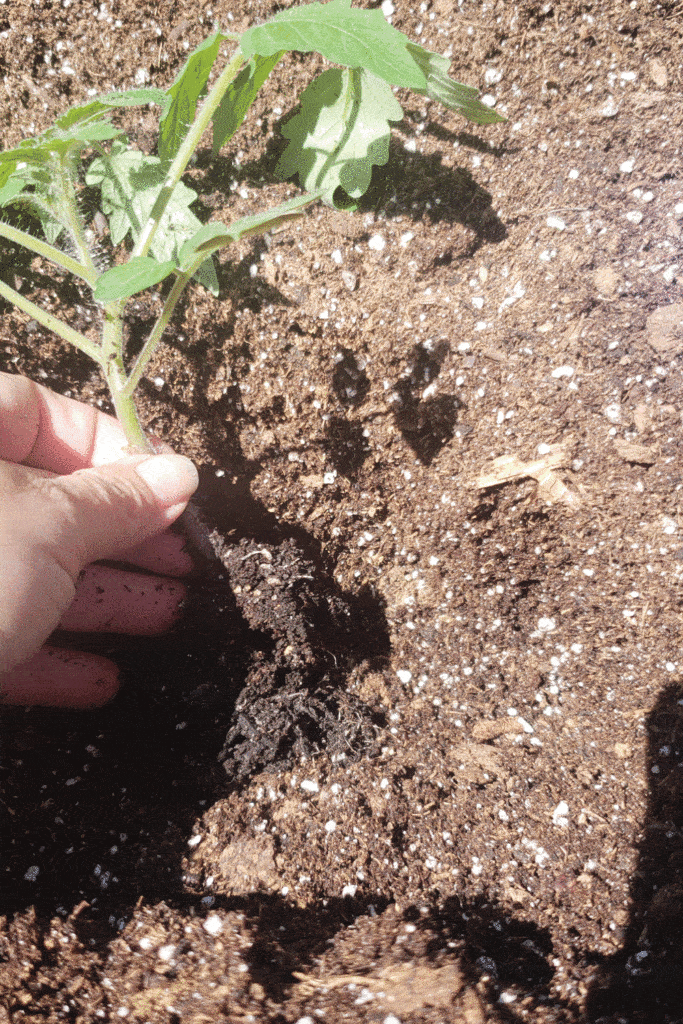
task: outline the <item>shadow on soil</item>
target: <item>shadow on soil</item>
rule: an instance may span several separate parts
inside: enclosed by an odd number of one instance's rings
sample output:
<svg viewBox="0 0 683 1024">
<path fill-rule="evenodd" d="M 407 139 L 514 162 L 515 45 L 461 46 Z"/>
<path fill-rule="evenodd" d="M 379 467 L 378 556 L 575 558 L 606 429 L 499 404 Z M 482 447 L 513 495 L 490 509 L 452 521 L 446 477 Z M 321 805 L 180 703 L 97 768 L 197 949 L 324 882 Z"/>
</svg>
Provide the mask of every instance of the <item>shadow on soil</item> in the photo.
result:
<svg viewBox="0 0 683 1024">
<path fill-rule="evenodd" d="M 250 493 L 242 476 L 238 485 L 208 472 L 200 486 L 206 523 L 216 524 L 211 539 L 219 558 L 201 570 L 201 587 L 194 585 L 183 623 L 163 639 L 55 638 L 115 658 L 125 684 L 115 702 L 95 714 L 75 714 L 38 709 L 3 714 L 3 891 L 0 912 L 13 913 L 32 905 L 49 914 L 85 899 L 95 912 L 106 903 L 108 927 L 127 919 L 140 895 L 149 900 L 185 898 L 181 862 L 193 824 L 204 808 L 264 766 L 277 767 L 326 747 L 354 759 L 373 752 L 382 716 L 345 692 L 349 673 L 374 666 L 389 654 L 389 641 L 382 603 L 368 588 L 352 594 L 340 589 L 314 538 L 302 530 L 284 530 Z"/>
<path fill-rule="evenodd" d="M 460 224 L 473 233 L 474 238 L 463 258 L 470 258 L 482 244 L 502 242 L 507 234 L 505 226 L 494 210 L 490 193 L 480 185 L 466 168 L 449 166 L 443 163 L 441 156 L 408 151 L 398 139 L 392 138 L 389 149 L 389 159 L 385 167 L 374 167 L 371 187 L 358 203 L 358 212 L 381 209 L 392 216 L 401 213 L 415 219 L 427 218 L 433 223 L 444 221 Z M 209 155 L 200 154 L 198 166 L 206 169 L 205 179 L 192 182 L 199 195 L 210 195 L 219 190 L 226 195 L 230 193 L 231 178 L 251 184 L 258 191 L 265 184 L 279 183 L 274 168 L 286 145 L 278 127 L 286 121 L 288 114 L 274 125 L 275 133 L 261 159 L 235 167 L 226 159 L 209 160 Z M 429 132 L 452 140 L 467 149 L 472 149 L 500 157 L 504 151 L 492 147 L 487 140 L 469 132 L 451 133 L 430 124 Z"/>
<path fill-rule="evenodd" d="M 613 958 L 600 962 L 587 1002 L 587 1011 L 590 1021 L 611 1024 L 626 1020 L 630 1024 L 674 1024 L 683 1019 L 683 811 L 683 689 L 674 683 L 662 692 L 648 718 L 648 775 L 650 782 L 649 804 L 639 849 L 639 862 L 631 883 L 631 918 L 625 932 L 622 948 Z"/>
</svg>

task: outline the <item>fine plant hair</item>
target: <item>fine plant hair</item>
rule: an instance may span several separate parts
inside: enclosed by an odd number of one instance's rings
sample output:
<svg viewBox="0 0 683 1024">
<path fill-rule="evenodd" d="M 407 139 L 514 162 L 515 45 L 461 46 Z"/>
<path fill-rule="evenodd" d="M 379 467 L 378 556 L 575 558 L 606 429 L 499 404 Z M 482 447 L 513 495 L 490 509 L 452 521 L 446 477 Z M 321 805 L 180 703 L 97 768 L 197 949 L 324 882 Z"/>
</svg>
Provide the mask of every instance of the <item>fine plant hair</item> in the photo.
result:
<svg viewBox="0 0 683 1024">
<path fill-rule="evenodd" d="M 0 296 L 92 358 L 100 366 L 131 451 L 151 451 L 151 442 L 141 424 L 132 396 L 188 283 L 195 279 L 215 295 L 219 293 L 213 254 L 246 236 L 266 233 L 301 213 L 313 202 L 353 211 L 370 186 L 373 167 L 387 164 L 392 126 L 404 117 L 395 88 L 408 89 L 457 111 L 479 126 L 505 119 L 479 100 L 477 90 L 449 78 L 450 59 L 424 49 L 388 23 L 380 11 L 351 8 L 351 0 L 294 5 L 239 35 L 215 30 L 191 54 L 169 89 L 153 87 L 111 92 L 65 111 L 50 129 L 0 153 L 0 208 L 14 208 L 14 221 L 0 220 L 0 236 L 75 276 L 90 293 L 100 315 L 100 338 L 93 340 L 38 306 L 0 277 Z M 261 210 L 227 224 L 201 221 L 192 208 L 198 194 L 181 179 L 208 128 L 212 126 L 212 151 L 214 158 L 238 130 L 263 85 L 287 51 L 322 54 L 328 65 L 299 96 L 297 112 L 287 120 L 281 133 L 288 142 L 276 169 L 282 181 L 297 178 L 302 193 L 271 209 Z M 141 292 L 162 285 L 162 310 L 139 352 L 130 360 L 126 357 L 124 322 L 127 301 Z M 116 111 L 140 105 L 159 110 L 157 152 L 151 156 L 132 146 L 115 119 Z M 98 218 L 106 219 L 110 248 L 105 247 L 89 224 L 80 197 L 83 183 L 98 196 Z M 232 46 L 233 53 L 223 65 L 219 58 L 225 43 Z M 110 250 L 117 250 L 117 265 L 110 267 Z"/>
</svg>

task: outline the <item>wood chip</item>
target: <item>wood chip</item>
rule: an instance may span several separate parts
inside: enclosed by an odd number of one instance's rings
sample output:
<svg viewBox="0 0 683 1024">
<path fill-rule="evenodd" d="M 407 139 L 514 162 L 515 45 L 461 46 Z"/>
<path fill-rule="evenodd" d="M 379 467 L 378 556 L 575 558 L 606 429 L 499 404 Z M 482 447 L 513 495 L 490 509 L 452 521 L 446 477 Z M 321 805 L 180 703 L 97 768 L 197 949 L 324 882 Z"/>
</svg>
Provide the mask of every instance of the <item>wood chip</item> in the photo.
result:
<svg viewBox="0 0 683 1024">
<path fill-rule="evenodd" d="M 669 357 L 674 355 L 683 350 L 683 303 L 675 303 L 660 307 L 649 316 L 646 322 L 646 329 L 647 339 L 650 344 L 657 352 Z"/>
<path fill-rule="evenodd" d="M 620 439 L 615 439 L 614 445 L 619 455 L 625 460 L 632 463 L 637 463 L 645 465 L 652 465 L 656 460 L 656 456 L 651 449 L 644 445 Z"/>
<path fill-rule="evenodd" d="M 562 502 L 573 508 L 578 508 L 581 502 L 577 494 L 564 483 L 555 470 L 570 464 L 572 456 L 568 446 L 564 443 L 550 446 L 549 452 L 540 459 L 524 462 L 516 456 L 502 456 L 492 461 L 487 470 L 476 479 L 474 485 L 482 489 L 529 477 L 536 480 L 539 486 L 539 495 L 552 504 Z"/>
<path fill-rule="evenodd" d="M 505 734 L 517 734 L 524 731 L 522 723 L 515 717 L 510 717 L 505 719 L 488 720 L 490 721 L 481 720 L 475 723 L 472 729 L 472 735 L 474 739 L 480 742 L 489 740 Z"/>
<path fill-rule="evenodd" d="M 654 84 L 660 89 L 666 88 L 668 81 L 667 69 L 661 60 L 654 58 L 648 63 L 648 69 L 650 77 Z"/>
</svg>

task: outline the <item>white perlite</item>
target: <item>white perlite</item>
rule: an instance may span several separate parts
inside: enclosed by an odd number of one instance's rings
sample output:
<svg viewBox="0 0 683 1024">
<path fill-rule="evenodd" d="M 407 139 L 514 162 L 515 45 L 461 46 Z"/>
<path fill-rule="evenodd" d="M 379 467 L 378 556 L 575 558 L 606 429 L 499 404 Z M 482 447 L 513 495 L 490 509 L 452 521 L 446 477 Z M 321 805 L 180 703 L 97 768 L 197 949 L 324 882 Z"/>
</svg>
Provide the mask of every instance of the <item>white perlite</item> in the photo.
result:
<svg viewBox="0 0 683 1024">
<path fill-rule="evenodd" d="M 569 815 L 569 805 L 564 801 L 560 801 L 553 812 L 552 819 L 553 824 L 559 827 L 567 827 L 569 823 L 568 813 Z"/>
<path fill-rule="evenodd" d="M 203 926 L 204 930 L 211 935 L 219 935 L 223 928 L 223 923 L 220 917 L 216 914 L 212 914 L 204 921 Z"/>
</svg>

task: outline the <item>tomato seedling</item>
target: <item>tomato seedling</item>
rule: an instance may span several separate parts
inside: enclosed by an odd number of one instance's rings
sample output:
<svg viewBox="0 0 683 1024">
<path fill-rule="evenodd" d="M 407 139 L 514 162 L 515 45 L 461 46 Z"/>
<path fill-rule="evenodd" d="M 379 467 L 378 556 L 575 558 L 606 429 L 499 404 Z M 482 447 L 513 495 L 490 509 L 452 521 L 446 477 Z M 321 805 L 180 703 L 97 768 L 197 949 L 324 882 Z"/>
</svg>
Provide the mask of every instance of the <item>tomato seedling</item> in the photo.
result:
<svg viewBox="0 0 683 1024">
<path fill-rule="evenodd" d="M 22 207 L 39 222 L 43 237 L 1 221 L 0 234 L 84 281 L 101 313 L 100 339 L 94 341 L 46 311 L 0 279 L 0 295 L 92 358 L 100 366 L 131 450 L 148 450 L 150 444 L 136 412 L 133 394 L 185 288 L 194 277 L 217 295 L 218 285 L 212 254 L 246 235 L 264 233 L 296 215 L 315 200 L 348 208 L 368 190 L 373 167 L 388 161 L 391 126 L 404 116 L 393 87 L 407 88 L 459 112 L 479 125 L 504 119 L 478 99 L 477 90 L 449 78 L 449 60 L 414 43 L 387 22 L 381 12 L 351 8 L 351 0 L 331 0 L 292 7 L 239 35 L 215 31 L 196 48 L 169 89 L 143 88 L 106 94 L 66 111 L 50 129 L 0 154 L 0 207 Z M 239 128 L 263 84 L 287 51 L 318 52 L 331 64 L 301 94 L 298 112 L 285 123 L 282 135 L 289 141 L 276 169 L 283 180 L 297 176 L 304 193 L 274 208 L 225 224 L 212 221 L 202 224 L 192 209 L 197 194 L 180 180 L 211 123 L 214 157 Z M 128 299 L 171 278 L 159 317 L 136 357 L 128 367 L 124 349 L 124 314 Z M 77 200 L 82 181 L 99 190 L 100 210 L 107 216 L 111 247 L 127 246 L 124 261 L 104 269 Z M 150 156 L 135 148 L 111 118 L 117 109 L 151 104 L 159 108 L 158 155 Z M 209 81 L 223 43 L 233 43 L 234 53 L 210 86 Z"/>
</svg>

